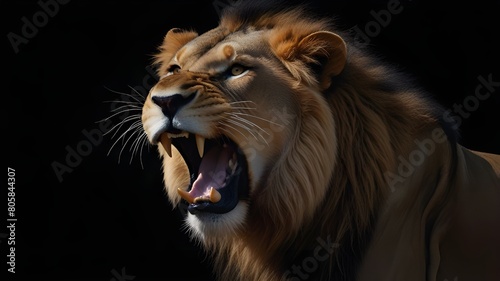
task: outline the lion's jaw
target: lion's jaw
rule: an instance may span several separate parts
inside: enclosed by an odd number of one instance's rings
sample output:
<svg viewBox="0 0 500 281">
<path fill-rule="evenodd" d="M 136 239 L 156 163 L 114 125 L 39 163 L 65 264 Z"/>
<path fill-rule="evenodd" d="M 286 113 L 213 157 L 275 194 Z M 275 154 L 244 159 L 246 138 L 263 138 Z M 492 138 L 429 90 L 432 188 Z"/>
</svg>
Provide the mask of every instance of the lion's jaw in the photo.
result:
<svg viewBox="0 0 500 281">
<path fill-rule="evenodd" d="M 276 46 L 270 46 L 270 37 L 281 38 L 281 34 L 269 35 L 264 31 L 229 31 L 225 28 L 217 28 L 202 35 L 175 29 L 168 32 L 158 58 L 160 80 L 151 90 L 143 107 L 142 124 L 150 142 L 157 145 L 163 159 L 164 181 L 169 199 L 176 206 L 181 200 L 189 202 L 187 223 L 192 233 L 203 241 L 226 238 L 240 231 L 247 232 L 252 228 L 271 223 L 267 230 L 273 234 L 268 239 L 286 239 L 300 228 L 306 218 L 310 218 L 325 195 L 335 161 L 336 143 L 333 117 L 321 91 L 329 85 L 329 76 L 323 73 L 324 78 L 313 78 L 303 62 L 291 52 L 295 50 L 311 50 L 311 55 L 325 56 L 324 49 L 318 49 L 318 42 L 329 41 L 328 46 L 338 46 L 335 56 L 327 56 L 334 60 L 324 71 L 338 73 L 343 53 L 343 41 L 333 33 L 311 33 L 307 30 L 292 44 L 286 41 L 284 50 L 279 40 L 271 40 Z M 282 233 L 273 233 L 271 227 Z"/>
</svg>

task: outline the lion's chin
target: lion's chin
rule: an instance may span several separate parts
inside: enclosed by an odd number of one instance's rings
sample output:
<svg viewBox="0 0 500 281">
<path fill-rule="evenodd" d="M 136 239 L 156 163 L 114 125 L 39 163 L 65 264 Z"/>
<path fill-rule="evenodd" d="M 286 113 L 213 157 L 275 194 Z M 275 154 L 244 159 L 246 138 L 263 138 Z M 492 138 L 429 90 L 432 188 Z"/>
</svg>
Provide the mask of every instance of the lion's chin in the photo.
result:
<svg viewBox="0 0 500 281">
<path fill-rule="evenodd" d="M 204 242 L 209 243 L 220 239 L 224 239 L 234 235 L 244 224 L 248 209 L 248 203 L 244 201 L 239 201 L 235 208 L 229 212 L 222 214 L 201 212 L 196 214 L 188 213 L 186 220 L 186 225 L 190 231 L 192 236 Z"/>
</svg>

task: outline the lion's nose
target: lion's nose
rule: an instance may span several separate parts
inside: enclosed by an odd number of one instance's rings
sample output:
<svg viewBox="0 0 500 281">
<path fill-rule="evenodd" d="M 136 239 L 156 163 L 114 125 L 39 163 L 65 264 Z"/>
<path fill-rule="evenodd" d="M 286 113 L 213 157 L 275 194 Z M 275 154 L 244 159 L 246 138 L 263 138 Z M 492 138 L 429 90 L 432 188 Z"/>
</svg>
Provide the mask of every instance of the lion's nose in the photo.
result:
<svg viewBox="0 0 500 281">
<path fill-rule="evenodd" d="M 167 96 L 152 96 L 152 100 L 156 105 L 160 106 L 164 115 L 171 119 L 177 112 L 180 108 L 190 102 L 194 98 L 195 92 L 187 96 L 184 96 L 180 94 L 176 94 Z"/>
</svg>

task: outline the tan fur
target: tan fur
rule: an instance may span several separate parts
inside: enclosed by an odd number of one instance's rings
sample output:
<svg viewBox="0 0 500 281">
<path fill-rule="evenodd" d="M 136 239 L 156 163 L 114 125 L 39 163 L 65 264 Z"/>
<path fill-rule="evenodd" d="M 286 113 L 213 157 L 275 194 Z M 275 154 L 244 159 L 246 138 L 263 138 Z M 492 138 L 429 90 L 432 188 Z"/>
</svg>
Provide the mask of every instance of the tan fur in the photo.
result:
<svg viewBox="0 0 500 281">
<path fill-rule="evenodd" d="M 471 151 L 454 142 L 451 136 L 444 133 L 441 123 L 442 111 L 410 85 L 400 86 L 402 76 L 370 56 L 328 21 L 307 16 L 303 8 L 264 12 L 261 16 L 245 18 L 246 8 L 242 5 L 226 10 L 218 27 L 199 36 L 194 32 L 168 31 L 156 60 L 161 80 L 152 90 L 144 105 L 143 122 L 146 133 L 151 137 L 156 119 L 162 112 L 151 102 L 151 97 L 175 89 L 183 95 L 198 91 L 192 103 L 181 108 L 187 123 L 193 122 L 191 133 L 210 138 L 227 136 L 240 146 L 249 161 L 250 199 L 242 203 L 246 217 L 239 222 L 212 229 L 191 229 L 192 235 L 201 241 L 214 261 L 214 269 L 221 280 L 305 280 L 338 280 L 454 280 L 500 280 L 500 156 Z M 189 186 L 189 173 L 182 157 L 173 146 L 172 159 L 159 144 L 159 151 L 163 158 L 164 180 L 169 198 L 175 207 L 181 200 L 175 190 Z M 219 84 L 211 78 L 237 60 L 252 65 L 247 75 Z M 426 143 L 434 148 L 407 175 L 401 176 L 401 159 L 411 159 L 423 149 L 417 143 Z M 166 75 L 172 65 L 181 66 L 179 73 Z M 312 266 L 316 257 L 314 270 L 304 271 L 304 265 Z M 326 242 L 335 247 L 327 249 L 318 247 Z M 301 266 L 303 275 L 295 272 L 293 266 Z M 320 251 L 326 259 L 318 261 Z M 247 121 L 231 118 L 237 116 Z"/>
</svg>

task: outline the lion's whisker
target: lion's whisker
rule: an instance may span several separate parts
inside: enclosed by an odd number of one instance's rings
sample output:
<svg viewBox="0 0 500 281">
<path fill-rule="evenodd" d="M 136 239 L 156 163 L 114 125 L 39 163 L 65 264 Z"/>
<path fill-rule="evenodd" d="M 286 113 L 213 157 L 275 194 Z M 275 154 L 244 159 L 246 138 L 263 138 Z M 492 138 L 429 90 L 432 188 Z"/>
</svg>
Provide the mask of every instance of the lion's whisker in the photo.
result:
<svg viewBox="0 0 500 281">
<path fill-rule="evenodd" d="M 147 140 L 147 136 L 144 131 L 142 127 L 142 124 L 138 125 L 140 126 L 136 126 L 134 134 L 138 135 L 137 136 L 134 140 L 129 150 L 131 153 L 129 164 L 131 164 L 134 156 L 135 155 L 139 152 L 139 157 L 142 169 L 143 168 L 142 157 L 142 149 L 144 144 L 144 140 Z"/>
<path fill-rule="evenodd" d="M 137 101 L 133 100 L 135 101 L 118 100 L 106 100 L 102 102 L 105 103 L 117 103 L 128 104 L 142 106 L 141 102 Z"/>
<path fill-rule="evenodd" d="M 253 130 L 243 123 L 242 124 L 242 120 L 235 119 L 233 116 L 230 116 L 230 117 L 227 121 L 244 129 L 253 136 L 256 141 L 257 139 L 258 141 L 259 137 L 267 144 L 268 144 L 265 138 L 257 131 L 257 135 L 255 134 Z"/>
<path fill-rule="evenodd" d="M 141 119 L 140 116 L 136 115 L 130 115 L 132 116 L 128 116 L 115 125 L 110 129 L 106 132 L 103 134 L 106 135 L 114 130 L 116 132 L 110 137 L 113 138 L 119 130 L 124 124 L 128 122 L 136 119 L 140 120 Z"/>
<path fill-rule="evenodd" d="M 256 115 L 241 112 L 237 112 L 237 111 L 235 112 L 228 112 L 228 114 L 241 115 L 257 119 L 264 121 L 277 126 L 284 127 L 286 126 L 282 124 L 281 124 L 271 121 L 271 120 L 256 116 Z"/>
<path fill-rule="evenodd" d="M 245 104 L 249 104 L 247 103 L 255 105 L 256 103 L 252 101 L 248 101 L 248 100 L 246 101 L 237 101 L 229 102 L 228 104 L 232 105 Z"/>
<path fill-rule="evenodd" d="M 111 110 L 111 112 L 115 112 L 117 111 L 125 108 L 126 109 L 132 109 L 136 110 L 137 109 L 141 109 L 142 111 L 142 106 L 136 105 L 126 104 L 128 105 L 123 105 Z"/>
<path fill-rule="evenodd" d="M 229 133 L 230 134 L 234 137 L 236 137 L 231 131 L 223 127 L 227 127 L 237 132 L 241 135 L 248 141 L 248 136 L 247 136 L 238 129 L 233 126 L 230 125 L 222 122 L 219 122 L 220 126 L 221 125 L 223 126 L 218 127 L 222 130 Z"/>
<path fill-rule="evenodd" d="M 142 109 L 132 108 L 128 109 L 123 109 L 120 111 L 116 112 L 109 116 L 100 120 L 96 121 L 96 123 L 98 123 L 106 121 L 110 119 L 115 116 L 128 112 L 138 111 L 142 111 Z"/>
<path fill-rule="evenodd" d="M 233 104 L 244 103 L 250 103 L 255 104 L 255 102 L 250 100 L 243 100 L 239 101 L 235 101 L 229 102 L 229 104 Z"/>
<path fill-rule="evenodd" d="M 139 141 L 139 138 L 141 138 L 143 133 L 142 126 L 138 125 L 134 125 L 134 132 L 131 134 L 137 134 L 137 136 L 133 141 L 130 146 L 129 150 L 132 154 L 133 155 L 137 152 L 137 148 L 136 146 Z"/>
<path fill-rule="evenodd" d="M 127 96 L 142 104 L 145 99 L 145 97 L 140 93 L 132 87 L 129 85 L 128 87 L 132 89 L 136 95 L 133 95 L 129 93 L 121 92 L 113 90 L 105 86 L 104 87 L 108 90 L 112 92 L 120 95 Z M 138 99 L 137 96 L 141 98 L 142 99 Z"/>
<path fill-rule="evenodd" d="M 237 120 L 244 123 L 251 127 L 256 128 L 255 133 L 268 145 L 266 138 L 259 132 L 262 132 L 269 136 L 270 134 L 265 130 L 256 124 L 244 118 L 237 116 L 232 116 L 231 114 L 230 118 L 234 119 L 232 120 Z M 251 128 L 248 128 L 248 131 L 251 132 Z M 258 138 L 256 137 L 255 137 L 256 139 Z M 244 126 L 247 127 L 246 125 Z"/>
<path fill-rule="evenodd" d="M 243 123 L 238 120 L 232 119 L 233 118 L 228 118 L 228 119 L 224 121 L 229 122 L 243 129 L 249 133 L 256 139 L 257 139 L 257 136 L 253 133 L 251 129 Z"/>
<path fill-rule="evenodd" d="M 230 117 L 243 122 L 251 126 L 252 127 L 254 127 L 263 132 L 269 135 L 269 133 L 261 127 L 253 122 L 249 120 L 239 116 L 238 117 L 235 113 L 234 115 L 230 113 L 228 114 L 232 115 Z"/>
<path fill-rule="evenodd" d="M 116 140 L 112 145 L 109 150 L 107 155 L 109 156 L 110 153 L 116 144 L 121 140 L 122 140 L 122 144 L 125 139 L 125 136 L 132 130 L 137 129 L 135 128 L 139 125 L 136 124 L 141 122 L 140 119 L 138 118 L 136 118 L 140 120 L 135 121 L 132 125 L 130 125 L 128 129 L 123 132 Z M 113 134 L 112 138 L 114 138 L 114 137 L 118 131 L 118 130 Z M 131 133 L 134 134 L 134 133 L 135 132 Z M 126 142 L 124 145 L 125 146 Z M 120 154 L 121 156 L 121 151 Z M 132 118 L 131 120 L 133 120 Z"/>
<path fill-rule="evenodd" d="M 138 121 L 137 121 L 133 124 L 130 127 L 122 136 L 126 135 L 126 133 L 132 131 L 132 132 L 126 140 L 125 141 L 125 137 L 122 139 L 126 142 L 124 142 L 119 154 L 118 160 L 119 164 L 121 160 L 121 156 L 127 144 L 131 139 L 131 138 L 137 134 L 140 134 L 140 131 L 136 129 L 142 127 L 140 120 Z"/>
<path fill-rule="evenodd" d="M 113 110 L 110 111 L 113 112 L 114 112 L 119 114 L 127 112 L 138 111 L 142 111 L 142 107 L 135 107 L 128 105 L 126 106 L 121 106 Z M 111 115 L 114 116 L 116 115 Z"/>
<path fill-rule="evenodd" d="M 127 134 L 131 129 L 131 127 L 128 128 L 130 129 L 128 129 L 120 135 L 112 145 L 108 151 L 108 155 L 107 153 L 108 157 L 110 153 L 116 144 L 121 140 L 123 141 L 123 140 Z M 137 120 L 136 122 L 138 122 Z"/>
<path fill-rule="evenodd" d="M 112 108 L 110 116 L 98 121 L 96 123 L 107 121 L 118 116 L 121 119 L 102 135 L 111 135 L 110 138 L 114 140 L 107 153 L 108 157 L 112 150 L 121 142 L 122 147 L 119 152 L 118 158 L 118 162 L 121 162 L 122 155 L 127 146 L 130 146 L 128 150 L 131 154 L 129 163 L 131 163 L 135 155 L 139 155 L 141 167 L 144 168 L 142 158 L 143 147 L 148 144 L 147 136 L 142 127 L 141 115 L 143 104 L 146 99 L 144 95 L 129 85 L 126 86 L 131 89 L 130 93 L 117 91 L 104 86 L 104 88 L 111 92 L 123 96 L 115 100 L 103 101 L 106 103 L 112 103 L 116 105 L 116 108 Z M 121 130 L 124 126 L 128 127 L 125 130 Z M 121 115 L 125 115 L 125 117 L 119 116 Z"/>
<path fill-rule="evenodd" d="M 142 99 L 141 103 L 142 101 L 143 103 L 146 99 L 146 95 L 145 97 L 142 93 L 139 92 L 134 88 L 129 85 L 128 86 L 133 92 L 137 94 L 137 96 L 141 97 Z"/>
<path fill-rule="evenodd" d="M 236 110 L 255 110 L 258 108 L 252 107 L 231 107 L 231 109 Z"/>
<path fill-rule="evenodd" d="M 119 114 L 128 112 L 141 111 L 142 113 L 142 108 L 135 108 L 128 106 L 128 108 L 121 108 L 120 111 L 117 111 Z M 116 111 L 111 111 L 114 112 Z"/>
<path fill-rule="evenodd" d="M 135 149 L 134 150 L 133 155 L 137 153 L 138 150 L 139 152 L 139 157 L 141 166 L 144 170 L 144 166 L 142 160 L 143 156 L 142 151 L 143 153 L 143 148 L 149 144 L 146 133 L 143 130 L 142 132 L 138 138 L 138 140 L 135 145 Z M 132 156 L 131 158 L 129 163 L 133 162 L 132 161 Z"/>
<path fill-rule="evenodd" d="M 138 103 L 140 102 L 133 101 L 115 100 L 109 101 L 103 101 L 103 103 L 109 103 L 120 104 L 124 104 L 117 108 L 128 106 L 126 107 L 138 107 L 142 108 L 142 104 Z M 111 110 L 113 111 L 117 109 L 115 108 Z"/>
<path fill-rule="evenodd" d="M 135 129 L 137 133 L 137 139 L 135 139 L 130 148 L 129 151 L 133 153 L 134 155 L 137 151 L 137 144 L 143 139 L 141 138 L 147 137 L 147 136 L 144 131 L 142 126 L 142 122 L 141 124 L 137 124 L 139 125 L 134 127 L 136 127 Z"/>
</svg>

